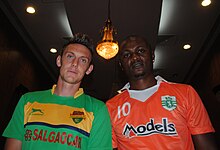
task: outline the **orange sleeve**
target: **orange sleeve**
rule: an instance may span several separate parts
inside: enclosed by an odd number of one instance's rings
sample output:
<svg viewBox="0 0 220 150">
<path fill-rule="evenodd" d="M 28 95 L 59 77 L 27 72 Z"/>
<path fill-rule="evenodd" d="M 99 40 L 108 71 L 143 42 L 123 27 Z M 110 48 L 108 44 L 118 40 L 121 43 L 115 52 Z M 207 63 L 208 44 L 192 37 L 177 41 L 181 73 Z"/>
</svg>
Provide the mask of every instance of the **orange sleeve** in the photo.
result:
<svg viewBox="0 0 220 150">
<path fill-rule="evenodd" d="M 187 124 L 192 135 L 201 134 L 205 133 L 214 132 L 215 131 L 212 125 L 207 112 L 203 104 L 201 99 L 195 90 L 190 86 L 189 87 L 187 90 L 187 96 L 188 100 L 187 102 L 187 106 L 186 106 L 188 111 L 187 112 Z"/>
<path fill-rule="evenodd" d="M 117 144 L 117 140 L 116 135 L 114 130 L 114 126 L 112 113 L 114 112 L 111 111 L 111 107 L 112 105 L 107 102 L 106 105 L 108 109 L 111 121 L 112 127 L 112 146 L 113 148 L 117 148 L 118 147 Z"/>
<path fill-rule="evenodd" d="M 117 141 L 115 133 L 113 127 L 112 130 L 112 146 L 113 148 L 117 148 L 118 146 L 117 145 Z"/>
</svg>

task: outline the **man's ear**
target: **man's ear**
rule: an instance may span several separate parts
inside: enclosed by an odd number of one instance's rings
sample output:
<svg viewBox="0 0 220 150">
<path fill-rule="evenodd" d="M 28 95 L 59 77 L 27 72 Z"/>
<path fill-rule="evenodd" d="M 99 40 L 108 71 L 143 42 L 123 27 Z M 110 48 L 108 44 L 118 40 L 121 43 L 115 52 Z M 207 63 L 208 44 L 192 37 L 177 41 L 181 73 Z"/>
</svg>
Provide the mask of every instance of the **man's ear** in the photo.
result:
<svg viewBox="0 0 220 150">
<path fill-rule="evenodd" d="M 61 56 L 59 55 L 56 60 L 56 63 L 58 67 L 61 67 L 62 62 L 61 61 Z"/>
<path fill-rule="evenodd" d="M 119 65 L 123 72 L 123 67 L 120 61 L 119 60 Z"/>
<path fill-rule="evenodd" d="M 155 60 L 155 55 L 154 51 L 151 52 L 152 54 L 151 53 L 152 57 L 152 62 L 156 61 Z"/>
<path fill-rule="evenodd" d="M 86 73 L 86 75 L 88 75 L 92 72 L 93 68 L 93 67 L 92 63 L 87 70 Z"/>
</svg>

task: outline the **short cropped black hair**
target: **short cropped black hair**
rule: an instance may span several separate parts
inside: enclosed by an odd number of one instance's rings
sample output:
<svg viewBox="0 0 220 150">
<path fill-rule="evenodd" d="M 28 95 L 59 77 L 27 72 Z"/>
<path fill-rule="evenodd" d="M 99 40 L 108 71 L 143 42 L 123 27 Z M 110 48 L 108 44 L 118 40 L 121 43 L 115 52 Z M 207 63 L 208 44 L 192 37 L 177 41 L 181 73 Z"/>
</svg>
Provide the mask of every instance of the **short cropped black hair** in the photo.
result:
<svg viewBox="0 0 220 150">
<path fill-rule="evenodd" d="M 65 44 L 64 45 L 60 53 L 61 57 L 62 56 L 65 49 L 68 45 L 73 44 L 79 44 L 83 45 L 89 49 L 91 53 L 92 57 L 93 55 L 94 48 L 93 41 L 87 34 L 79 33 L 75 33 L 77 34 L 74 34 L 72 38 L 70 38 L 68 42 Z"/>
<path fill-rule="evenodd" d="M 142 36 L 138 35 L 130 35 L 128 36 L 122 41 L 120 45 L 120 50 L 121 48 L 121 47 L 129 41 L 132 41 L 136 39 L 142 39 L 145 43 L 148 49 L 152 52 L 152 48 L 150 43 L 146 40 L 147 39 Z"/>
</svg>

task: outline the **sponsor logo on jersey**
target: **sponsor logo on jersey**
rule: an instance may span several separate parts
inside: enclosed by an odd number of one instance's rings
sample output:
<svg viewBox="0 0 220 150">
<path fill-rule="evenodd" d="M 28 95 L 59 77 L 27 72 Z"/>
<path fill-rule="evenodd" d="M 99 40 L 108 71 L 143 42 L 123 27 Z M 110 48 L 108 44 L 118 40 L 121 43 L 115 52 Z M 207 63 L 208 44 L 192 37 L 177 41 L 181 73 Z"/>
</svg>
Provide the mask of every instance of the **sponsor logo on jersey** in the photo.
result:
<svg viewBox="0 0 220 150">
<path fill-rule="evenodd" d="M 36 108 L 32 108 L 32 110 L 30 114 L 31 115 L 44 115 L 44 112 L 40 109 Z"/>
<path fill-rule="evenodd" d="M 160 134 L 170 136 L 176 136 L 177 134 L 177 132 L 174 124 L 173 123 L 169 123 L 167 118 L 162 118 L 162 123 L 155 123 L 153 118 L 151 118 L 150 121 L 145 124 L 143 124 L 136 126 L 136 127 L 131 124 L 126 123 L 125 128 L 124 126 L 123 132 L 122 134 L 127 137 L 130 138 L 144 136 L 149 136 L 155 134 Z"/>
<path fill-rule="evenodd" d="M 170 111 L 175 109 L 177 106 L 176 97 L 175 96 L 171 96 L 167 95 L 168 96 L 162 96 L 161 99 L 163 108 L 165 108 L 165 109 Z"/>
<path fill-rule="evenodd" d="M 73 134 L 69 134 L 65 132 L 56 132 L 52 131 L 50 132 L 46 130 L 44 130 L 34 129 L 33 131 L 28 129 L 27 129 L 24 136 L 26 142 L 27 141 L 39 141 L 52 143 L 67 144 L 68 146 L 72 146 L 76 148 L 81 148 L 81 144 L 82 138 L 78 136 L 74 136 Z"/>
<path fill-rule="evenodd" d="M 72 115 L 71 113 L 70 116 L 72 119 L 76 124 L 80 123 L 84 118 L 85 120 L 85 116 L 84 112 L 80 111 L 73 111 Z"/>
</svg>

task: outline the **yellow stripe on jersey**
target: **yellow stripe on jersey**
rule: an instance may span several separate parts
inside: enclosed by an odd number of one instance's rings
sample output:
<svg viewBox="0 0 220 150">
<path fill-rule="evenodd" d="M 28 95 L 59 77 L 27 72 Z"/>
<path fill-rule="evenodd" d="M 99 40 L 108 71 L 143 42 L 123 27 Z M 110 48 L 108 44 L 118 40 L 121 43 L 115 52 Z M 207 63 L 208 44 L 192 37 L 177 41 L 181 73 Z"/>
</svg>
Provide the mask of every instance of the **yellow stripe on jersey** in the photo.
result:
<svg viewBox="0 0 220 150">
<path fill-rule="evenodd" d="M 32 123 L 39 123 L 48 124 L 54 126 L 65 125 L 80 129 L 85 131 L 89 133 L 92 127 L 92 123 L 94 119 L 94 116 L 92 112 L 88 112 L 83 108 L 77 108 L 69 106 L 64 105 L 52 104 L 44 104 L 36 102 L 32 103 L 29 102 L 25 105 L 24 110 L 24 125 Z"/>
</svg>

